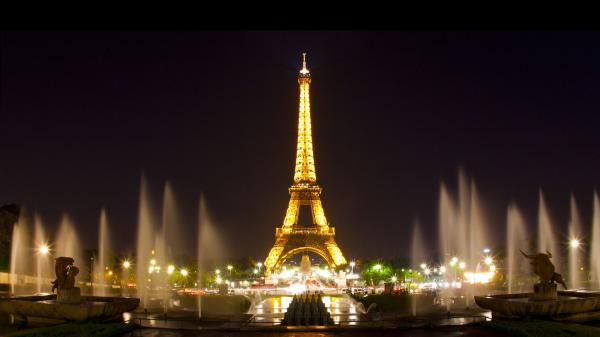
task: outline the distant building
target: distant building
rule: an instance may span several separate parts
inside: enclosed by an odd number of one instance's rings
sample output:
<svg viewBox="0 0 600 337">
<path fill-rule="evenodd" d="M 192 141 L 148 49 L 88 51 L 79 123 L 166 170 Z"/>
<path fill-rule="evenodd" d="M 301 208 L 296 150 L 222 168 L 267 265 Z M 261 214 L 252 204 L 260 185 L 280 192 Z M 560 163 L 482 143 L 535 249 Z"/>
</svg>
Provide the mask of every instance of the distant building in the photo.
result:
<svg viewBox="0 0 600 337">
<path fill-rule="evenodd" d="M 0 207 L 0 271 L 6 271 L 9 269 L 10 251 L 10 243 L 12 235 L 12 229 L 15 223 L 19 220 L 20 208 L 17 204 L 8 204 Z"/>
</svg>

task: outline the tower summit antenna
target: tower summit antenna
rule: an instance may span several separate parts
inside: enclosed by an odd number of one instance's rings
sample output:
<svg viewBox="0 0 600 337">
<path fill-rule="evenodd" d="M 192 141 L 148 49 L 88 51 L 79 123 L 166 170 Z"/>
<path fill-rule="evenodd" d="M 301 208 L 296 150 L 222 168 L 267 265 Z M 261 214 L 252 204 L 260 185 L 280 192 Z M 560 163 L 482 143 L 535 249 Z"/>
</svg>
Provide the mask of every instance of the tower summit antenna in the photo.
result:
<svg viewBox="0 0 600 337">
<path fill-rule="evenodd" d="M 303 67 L 300 71 L 300 72 L 302 75 L 306 75 L 309 74 L 309 71 L 306 66 L 306 52 L 304 52 L 302 53 L 303 59 Z"/>
</svg>

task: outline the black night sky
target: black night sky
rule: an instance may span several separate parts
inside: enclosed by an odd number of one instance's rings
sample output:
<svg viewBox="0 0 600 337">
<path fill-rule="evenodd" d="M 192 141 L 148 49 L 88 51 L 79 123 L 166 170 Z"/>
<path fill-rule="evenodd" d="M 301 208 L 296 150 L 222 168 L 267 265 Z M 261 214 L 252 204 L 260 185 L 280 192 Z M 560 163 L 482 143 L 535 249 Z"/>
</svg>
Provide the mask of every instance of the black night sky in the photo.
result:
<svg viewBox="0 0 600 337">
<path fill-rule="evenodd" d="M 0 203 L 19 202 L 30 212 L 39 211 L 50 233 L 57 227 L 62 211 L 71 214 L 86 248 L 96 247 L 98 217 L 101 206 L 107 209 L 113 240 L 121 252 L 134 252 L 140 177 L 143 171 L 150 184 L 154 204 L 159 212 L 163 183 L 170 179 L 177 199 L 187 241 L 179 246 L 192 253 L 195 249 L 197 202 L 202 191 L 230 256 L 250 255 L 264 260 L 273 243 L 274 228 L 282 222 L 288 200 L 295 155 L 298 92 L 296 78 L 302 51 L 308 52 L 308 65 L 312 75 L 312 111 L 317 173 L 326 215 L 337 230 L 337 240 L 347 258 L 408 255 L 412 224 L 417 217 L 432 252 L 436 248 L 438 193 L 441 180 L 455 189 L 459 166 L 475 180 L 484 202 L 492 246 L 503 243 L 506 206 L 514 200 L 525 213 L 530 229 L 535 226 L 539 187 L 544 190 L 554 223 L 565 236 L 570 192 L 575 194 L 586 226 L 590 226 L 593 189 L 600 187 L 600 32 L 250 32 L 5 32 L 1 34 L 0 75 L 1 160 L 0 169 Z"/>
</svg>

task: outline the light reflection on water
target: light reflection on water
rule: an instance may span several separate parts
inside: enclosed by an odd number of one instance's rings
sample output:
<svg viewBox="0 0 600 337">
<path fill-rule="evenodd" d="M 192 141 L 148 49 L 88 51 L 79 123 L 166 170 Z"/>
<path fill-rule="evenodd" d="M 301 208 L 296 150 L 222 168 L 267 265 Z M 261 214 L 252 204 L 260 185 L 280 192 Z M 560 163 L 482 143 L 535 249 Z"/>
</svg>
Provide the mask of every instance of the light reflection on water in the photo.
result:
<svg viewBox="0 0 600 337">
<path fill-rule="evenodd" d="M 265 299 L 259 304 L 255 306 L 254 318 L 255 322 L 279 324 L 293 299 L 292 295 L 281 295 L 270 297 Z M 360 316 L 357 312 L 354 302 L 350 299 L 344 296 L 331 296 L 327 295 L 322 297 L 322 301 L 330 314 L 335 324 L 342 324 L 355 325 L 360 320 Z"/>
</svg>

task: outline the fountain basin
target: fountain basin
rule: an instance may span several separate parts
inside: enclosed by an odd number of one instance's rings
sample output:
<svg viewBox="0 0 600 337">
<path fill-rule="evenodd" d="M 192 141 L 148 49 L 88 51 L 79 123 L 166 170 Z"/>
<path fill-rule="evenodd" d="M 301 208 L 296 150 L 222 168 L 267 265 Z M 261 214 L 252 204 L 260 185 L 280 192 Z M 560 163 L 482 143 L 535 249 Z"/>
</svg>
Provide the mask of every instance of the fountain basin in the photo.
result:
<svg viewBox="0 0 600 337">
<path fill-rule="evenodd" d="M 523 318 L 545 318 L 553 320 L 581 322 L 600 318 L 600 293 L 590 293 L 571 291 L 558 291 L 558 298 L 552 300 L 534 301 L 530 301 L 531 293 L 507 294 L 484 296 L 475 296 L 475 302 L 482 308 L 491 310 L 494 318 L 518 319 Z"/>
<path fill-rule="evenodd" d="M 81 303 L 75 304 L 57 303 L 55 294 L 49 294 L 51 295 L 27 296 L 7 298 L 0 298 L 0 311 L 10 314 L 17 315 L 24 317 L 40 317 L 54 319 L 80 321 L 96 318 L 114 318 L 119 316 L 124 312 L 133 311 L 138 307 L 140 300 L 136 298 L 85 296 L 81 296 Z"/>
</svg>

